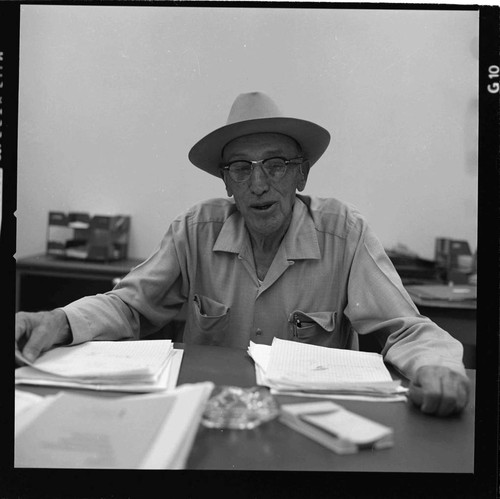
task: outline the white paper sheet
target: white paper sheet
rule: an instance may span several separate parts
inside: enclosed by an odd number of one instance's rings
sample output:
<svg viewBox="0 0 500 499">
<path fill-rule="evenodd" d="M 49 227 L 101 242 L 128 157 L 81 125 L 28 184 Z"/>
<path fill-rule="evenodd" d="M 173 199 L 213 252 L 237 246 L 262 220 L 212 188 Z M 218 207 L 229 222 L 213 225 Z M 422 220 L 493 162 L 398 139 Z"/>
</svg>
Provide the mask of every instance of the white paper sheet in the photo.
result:
<svg viewBox="0 0 500 499">
<path fill-rule="evenodd" d="M 115 377 L 121 380 L 132 382 L 141 379 L 154 377 L 163 369 L 173 348 L 172 340 L 143 340 L 141 341 L 91 341 L 82 344 L 55 348 L 44 353 L 35 362 L 28 364 L 39 370 L 53 375 L 84 380 L 100 379 L 102 383 Z"/>
<path fill-rule="evenodd" d="M 16 390 L 15 409 L 15 434 L 16 436 L 27 426 L 38 417 L 53 400 L 61 394 L 48 395 L 43 397 L 28 393 L 21 390 Z M 28 396 L 31 395 L 37 398 L 37 400 Z"/>
<path fill-rule="evenodd" d="M 167 468 L 178 469 L 183 468 L 192 445 L 205 403 L 213 388 L 213 383 L 206 382 L 182 386 L 165 394 L 143 395 L 113 398 L 70 392 L 62 392 L 45 403 L 42 411 L 36 411 L 35 415 L 16 432 L 15 447 L 15 466 L 34 468 L 163 469 Z"/>
<path fill-rule="evenodd" d="M 392 434 L 392 430 L 385 426 L 356 414 L 345 410 L 339 410 L 321 414 L 308 414 L 301 417 L 306 421 L 312 423 L 327 431 L 328 431 L 347 439 L 358 445 L 362 445 L 379 440 L 387 436 Z"/>
<path fill-rule="evenodd" d="M 401 386 L 398 380 L 394 381 L 383 363 L 382 356 L 365 352 L 348 351 L 292 342 L 275 338 L 271 346 L 249 342 L 248 353 L 255 362 L 256 380 L 257 384 L 270 387 L 273 395 L 287 395 L 328 399 L 336 399 L 391 402 L 396 401 L 407 401 L 406 395 L 407 389 Z M 272 353 L 276 346 L 281 347 L 283 343 L 293 345 L 284 345 L 291 355 L 287 359 L 286 352 L 278 351 L 278 355 L 284 355 L 279 359 L 286 373 L 295 372 L 295 377 L 280 376 L 278 363 L 278 380 L 269 377 L 269 368 Z M 343 382 L 347 377 L 349 371 L 358 370 L 358 378 L 363 378 L 363 369 L 366 364 L 372 367 L 364 376 L 365 382 L 361 383 Z M 360 393 L 363 383 L 372 386 L 387 387 L 379 393 Z M 335 367 L 326 373 L 327 369 L 320 370 L 319 374 L 314 368 L 311 376 L 310 366 L 329 365 Z M 332 390 L 339 390 L 344 389 L 344 393 L 323 392 L 313 391 L 317 388 L 324 389 L 329 386 Z M 340 382 L 330 382 L 324 375 L 334 376 L 340 373 Z M 370 379 L 381 380 L 373 383 Z M 298 370 L 294 369 L 295 364 L 299 366 Z M 320 377 L 320 384 L 315 380 Z M 290 370 L 290 364 L 295 362 Z"/>
<path fill-rule="evenodd" d="M 104 391 L 114 391 L 138 393 L 172 390 L 176 386 L 182 360 L 183 356 L 183 350 L 173 349 L 167 360 L 167 363 L 159 375 L 151 381 L 127 382 L 116 379 L 112 382 L 103 383 L 93 380 L 89 381 L 85 380 L 66 378 L 51 375 L 28 366 L 19 368 L 15 372 L 15 383 L 40 386 L 52 386 L 64 388 L 77 388 Z"/>
<path fill-rule="evenodd" d="M 31 408 L 35 405 L 43 401 L 44 399 L 42 396 L 16 389 L 15 392 L 15 415 L 17 416 L 22 413 Z"/>
<path fill-rule="evenodd" d="M 286 380 L 290 382 L 304 383 L 321 386 L 330 383 L 368 383 L 392 381 L 391 375 L 383 363 L 382 356 L 375 353 L 323 347 L 274 338 L 266 373 L 267 377 L 272 380 Z"/>
<path fill-rule="evenodd" d="M 343 400 L 379 402 L 407 402 L 408 400 L 406 395 L 407 389 L 402 387 L 398 387 L 398 392 L 401 394 L 387 395 L 383 396 L 383 397 L 371 395 L 345 394 L 333 393 L 323 394 L 311 392 L 299 391 L 283 391 L 272 389 L 270 391 L 272 395 L 283 395 L 301 397 L 330 400 Z"/>
</svg>

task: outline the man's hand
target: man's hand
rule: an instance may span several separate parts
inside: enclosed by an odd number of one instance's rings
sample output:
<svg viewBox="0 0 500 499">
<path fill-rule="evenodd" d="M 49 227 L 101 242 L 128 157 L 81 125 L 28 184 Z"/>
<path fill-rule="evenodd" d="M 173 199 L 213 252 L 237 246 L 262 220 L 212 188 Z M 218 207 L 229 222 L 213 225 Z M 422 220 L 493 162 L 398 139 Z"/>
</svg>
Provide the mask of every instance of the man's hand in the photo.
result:
<svg viewBox="0 0 500 499">
<path fill-rule="evenodd" d="M 38 312 L 34 313 L 20 312 L 16 313 L 16 324 L 15 329 L 16 347 L 27 361 L 32 362 L 42 353 L 58 345 L 71 343 L 72 339 L 70 328 L 66 315 L 60 308 L 49 312 Z"/>
<path fill-rule="evenodd" d="M 454 371 L 446 367 L 438 366 L 423 366 L 418 369 L 415 378 L 410 385 L 409 390 L 409 397 L 424 413 L 445 416 L 461 412 L 467 404 L 469 396 L 470 381 L 461 374 Z"/>
</svg>

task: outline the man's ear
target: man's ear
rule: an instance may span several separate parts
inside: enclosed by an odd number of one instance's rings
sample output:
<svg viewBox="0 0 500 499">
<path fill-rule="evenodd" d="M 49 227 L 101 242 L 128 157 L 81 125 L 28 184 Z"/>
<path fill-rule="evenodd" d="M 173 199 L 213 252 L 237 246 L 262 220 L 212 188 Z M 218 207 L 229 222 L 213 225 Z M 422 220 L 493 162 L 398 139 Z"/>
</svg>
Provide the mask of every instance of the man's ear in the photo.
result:
<svg viewBox="0 0 500 499">
<path fill-rule="evenodd" d="M 233 195 L 233 193 L 226 178 L 225 173 L 222 173 L 221 176 L 223 181 L 225 185 L 226 190 L 228 197 L 232 197 Z"/>
<path fill-rule="evenodd" d="M 299 171 L 298 175 L 299 175 L 297 183 L 297 189 L 299 192 L 303 191 L 306 185 L 310 167 L 310 165 L 309 161 L 304 161 L 299 167 Z"/>
</svg>

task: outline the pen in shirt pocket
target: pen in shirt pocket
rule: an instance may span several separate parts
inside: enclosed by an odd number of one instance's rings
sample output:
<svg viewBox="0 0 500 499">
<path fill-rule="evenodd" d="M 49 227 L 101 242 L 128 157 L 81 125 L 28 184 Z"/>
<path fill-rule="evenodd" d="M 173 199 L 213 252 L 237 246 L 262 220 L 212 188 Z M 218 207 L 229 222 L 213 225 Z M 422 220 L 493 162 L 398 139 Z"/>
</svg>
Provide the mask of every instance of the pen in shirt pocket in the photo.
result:
<svg viewBox="0 0 500 499">
<path fill-rule="evenodd" d="M 295 325 L 299 328 L 305 327 L 314 323 L 314 321 L 308 320 L 304 320 L 300 318 L 298 314 L 294 314 L 294 321 Z"/>
</svg>

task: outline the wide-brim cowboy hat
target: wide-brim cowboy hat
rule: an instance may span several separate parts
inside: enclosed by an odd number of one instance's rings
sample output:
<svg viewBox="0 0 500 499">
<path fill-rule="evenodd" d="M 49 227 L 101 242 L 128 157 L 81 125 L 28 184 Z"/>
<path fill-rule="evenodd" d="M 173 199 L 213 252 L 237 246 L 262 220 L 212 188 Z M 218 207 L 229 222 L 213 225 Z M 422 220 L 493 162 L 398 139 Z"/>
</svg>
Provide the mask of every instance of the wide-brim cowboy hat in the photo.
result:
<svg viewBox="0 0 500 499">
<path fill-rule="evenodd" d="M 242 136 L 258 133 L 280 133 L 292 137 L 301 145 L 303 157 L 308 160 L 310 167 L 319 159 L 328 147 L 330 140 L 330 134 L 326 129 L 310 121 L 283 116 L 281 112 L 273 100 L 264 93 L 254 92 L 241 94 L 237 97 L 232 106 L 226 124 L 205 136 L 192 147 L 188 155 L 190 161 L 199 168 L 213 175 L 220 177 L 221 155 L 224 146 L 231 141 Z"/>
</svg>

